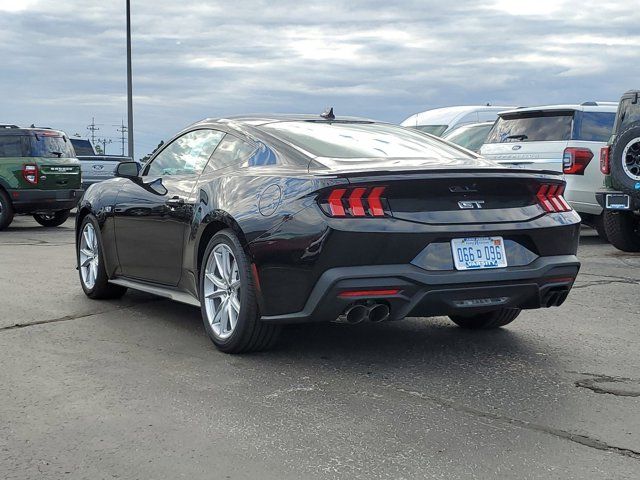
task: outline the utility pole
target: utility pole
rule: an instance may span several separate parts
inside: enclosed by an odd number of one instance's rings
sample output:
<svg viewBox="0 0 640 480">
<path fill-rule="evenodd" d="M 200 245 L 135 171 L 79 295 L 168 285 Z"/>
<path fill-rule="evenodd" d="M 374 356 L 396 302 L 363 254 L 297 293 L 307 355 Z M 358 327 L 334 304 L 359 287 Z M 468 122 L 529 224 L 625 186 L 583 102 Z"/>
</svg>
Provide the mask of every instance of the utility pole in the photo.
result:
<svg viewBox="0 0 640 480">
<path fill-rule="evenodd" d="M 124 121 L 122 120 L 120 125 L 113 125 L 121 128 L 116 129 L 116 131 L 120 133 L 121 133 L 121 155 L 124 156 L 125 154 L 125 135 L 129 129 L 124 125 Z"/>
<path fill-rule="evenodd" d="M 111 139 L 103 138 L 102 139 L 98 138 L 97 141 L 102 144 L 102 155 L 107 155 L 106 150 L 106 145 L 112 143 L 112 141 Z"/>
<path fill-rule="evenodd" d="M 92 144 L 96 145 L 95 144 L 95 132 L 101 130 L 96 126 L 95 121 L 95 117 L 92 117 L 92 123 L 87 126 L 87 130 L 91 131 L 90 132 Z"/>
<path fill-rule="evenodd" d="M 127 126 L 128 140 L 128 154 L 135 162 L 134 153 L 133 122 L 133 110 L 132 87 L 132 71 L 131 48 L 131 29 L 130 0 L 126 0 L 126 28 L 127 50 L 127 92 L 128 114 L 128 122 Z"/>
</svg>

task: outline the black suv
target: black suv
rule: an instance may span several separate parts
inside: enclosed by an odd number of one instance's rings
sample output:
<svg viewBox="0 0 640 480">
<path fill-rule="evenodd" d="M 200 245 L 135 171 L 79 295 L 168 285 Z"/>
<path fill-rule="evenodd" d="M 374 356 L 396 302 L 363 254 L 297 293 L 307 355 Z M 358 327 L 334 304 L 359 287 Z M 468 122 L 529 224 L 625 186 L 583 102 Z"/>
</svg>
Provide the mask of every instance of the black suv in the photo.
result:
<svg viewBox="0 0 640 480">
<path fill-rule="evenodd" d="M 640 252 L 640 90 L 632 90 L 625 93 L 622 97 L 619 104 L 612 134 L 607 147 L 602 148 L 600 155 L 600 167 L 605 176 L 604 189 L 596 194 L 597 201 L 605 209 L 604 216 L 604 227 L 610 243 L 620 250 L 628 252 Z"/>
</svg>

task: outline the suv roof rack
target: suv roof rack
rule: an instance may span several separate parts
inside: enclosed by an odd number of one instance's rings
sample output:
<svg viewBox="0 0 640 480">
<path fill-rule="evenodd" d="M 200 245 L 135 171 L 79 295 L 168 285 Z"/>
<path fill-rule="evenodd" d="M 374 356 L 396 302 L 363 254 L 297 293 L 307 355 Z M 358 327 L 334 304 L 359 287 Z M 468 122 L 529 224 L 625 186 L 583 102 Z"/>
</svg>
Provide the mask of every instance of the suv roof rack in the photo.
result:
<svg viewBox="0 0 640 480">
<path fill-rule="evenodd" d="M 581 106 L 598 106 L 598 103 L 594 101 L 588 101 L 581 103 Z"/>
<path fill-rule="evenodd" d="M 5 128 L 10 129 L 8 128 L 15 129 L 20 128 L 16 125 L 12 124 L 0 124 L 0 128 Z"/>
</svg>

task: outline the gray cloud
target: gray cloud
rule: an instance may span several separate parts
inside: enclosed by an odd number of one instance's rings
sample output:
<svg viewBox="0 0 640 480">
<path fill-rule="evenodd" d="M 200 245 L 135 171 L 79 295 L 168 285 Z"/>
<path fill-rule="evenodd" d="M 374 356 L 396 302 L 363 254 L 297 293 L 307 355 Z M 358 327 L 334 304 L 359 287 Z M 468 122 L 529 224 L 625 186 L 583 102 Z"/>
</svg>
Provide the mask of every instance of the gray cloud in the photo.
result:
<svg viewBox="0 0 640 480">
<path fill-rule="evenodd" d="M 327 105 L 334 105 L 338 114 L 360 115 L 398 122 L 412 113 L 436 106 L 486 102 L 523 105 L 617 99 L 624 90 L 634 87 L 640 68 L 635 61 L 640 50 L 640 13 L 634 2 L 558 1 L 514 2 L 498 0 L 490 6 L 483 2 L 406 1 L 393 3 L 374 0 L 306 2 L 253 0 L 234 2 L 167 2 L 133 0 L 134 82 L 137 152 L 141 155 L 183 126 L 204 117 L 253 112 L 319 112 Z M 125 116 L 124 2 L 29 1 L 19 10 L 20 1 L 0 2 L 0 121 L 53 126 L 83 134 L 92 116 L 103 125 L 99 134 L 116 137 L 114 124 Z"/>
</svg>

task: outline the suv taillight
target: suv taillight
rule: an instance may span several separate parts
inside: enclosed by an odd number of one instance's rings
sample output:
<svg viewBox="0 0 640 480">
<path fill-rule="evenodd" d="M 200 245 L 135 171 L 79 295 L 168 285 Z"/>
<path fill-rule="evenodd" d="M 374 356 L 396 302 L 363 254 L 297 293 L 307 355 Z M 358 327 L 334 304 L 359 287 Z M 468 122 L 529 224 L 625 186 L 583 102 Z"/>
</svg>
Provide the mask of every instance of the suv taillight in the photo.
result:
<svg viewBox="0 0 640 480">
<path fill-rule="evenodd" d="M 568 174 L 583 175 L 586 168 L 593 157 L 593 154 L 591 150 L 587 148 L 579 148 L 569 147 L 564 150 L 563 159 L 563 173 Z"/>
<path fill-rule="evenodd" d="M 539 189 L 536 195 L 539 203 L 547 213 L 565 212 L 573 210 L 566 200 L 562 197 L 566 186 L 562 184 L 544 184 Z"/>
<path fill-rule="evenodd" d="M 25 164 L 27 165 L 23 165 L 22 171 L 22 175 L 25 180 L 30 184 L 37 185 L 39 180 L 39 173 L 37 165 L 29 164 Z"/>
<path fill-rule="evenodd" d="M 600 149 L 600 169 L 602 173 L 606 175 L 610 174 L 610 146 L 607 146 Z"/>
<path fill-rule="evenodd" d="M 371 187 L 336 188 L 320 200 L 320 205 L 325 214 L 332 217 L 383 217 L 387 215 L 387 209 L 385 208 L 386 200 L 382 195 L 387 187 L 381 186 Z"/>
</svg>

